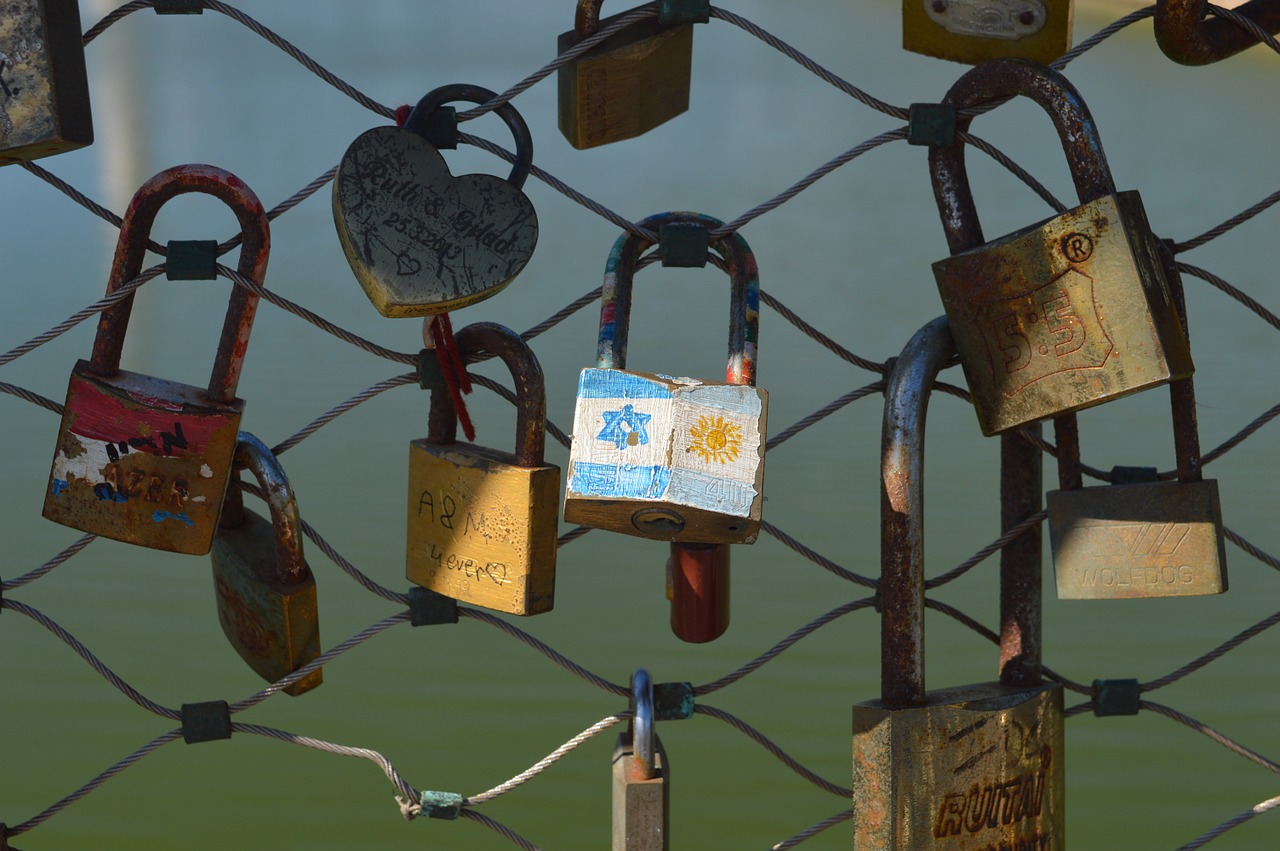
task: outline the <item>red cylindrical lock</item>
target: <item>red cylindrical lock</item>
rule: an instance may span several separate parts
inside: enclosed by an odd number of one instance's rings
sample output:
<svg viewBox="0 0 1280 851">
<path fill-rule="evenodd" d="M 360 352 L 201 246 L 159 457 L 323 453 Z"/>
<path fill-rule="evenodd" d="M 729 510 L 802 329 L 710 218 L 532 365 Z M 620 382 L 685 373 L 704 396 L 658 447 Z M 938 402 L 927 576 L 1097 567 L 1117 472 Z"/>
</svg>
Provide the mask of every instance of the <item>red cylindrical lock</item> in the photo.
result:
<svg viewBox="0 0 1280 851">
<path fill-rule="evenodd" d="M 667 566 L 668 598 L 671 603 L 671 630 L 678 638 L 688 643 L 706 643 L 714 640 L 723 634 L 729 626 L 730 546 L 721 544 L 673 544 Z"/>
</svg>

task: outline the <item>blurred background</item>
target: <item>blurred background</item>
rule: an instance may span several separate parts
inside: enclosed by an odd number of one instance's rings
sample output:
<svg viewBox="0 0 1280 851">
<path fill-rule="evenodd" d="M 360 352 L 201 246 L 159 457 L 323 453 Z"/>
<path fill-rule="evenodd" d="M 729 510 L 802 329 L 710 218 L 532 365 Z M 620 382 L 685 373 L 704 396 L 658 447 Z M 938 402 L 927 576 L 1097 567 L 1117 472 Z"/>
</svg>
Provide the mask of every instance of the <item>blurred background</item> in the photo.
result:
<svg viewBox="0 0 1280 851">
<path fill-rule="evenodd" d="M 144 8 L 86 47 L 97 141 L 91 147 L 37 163 L 119 214 L 145 178 L 176 163 L 207 162 L 236 172 L 271 208 L 334 165 L 357 134 L 387 122 L 325 84 L 284 53 L 223 14 L 161 17 Z M 279 695 L 234 719 L 382 752 L 415 787 L 475 794 L 502 783 L 626 702 L 589 685 L 492 626 L 468 619 L 455 626 L 394 627 L 328 665 L 322 688 L 297 699 Z M 535 164 L 630 220 L 675 208 L 732 219 L 897 121 L 861 105 L 742 30 L 716 19 L 696 28 L 689 112 L 641 137 L 588 151 L 574 150 L 557 131 L 555 80 L 541 81 L 513 101 L 533 130 Z M 373 764 L 244 734 L 225 742 L 167 745 L 15 843 L 22 848 L 510 848 L 511 842 L 472 822 L 401 821 L 391 786 Z M 1156 234 L 1184 242 L 1280 188 L 1275 145 L 1280 56 L 1260 47 L 1208 68 L 1177 67 L 1156 48 L 1149 19 L 1132 25 L 1067 67 L 1096 119 L 1119 188 L 1141 190 Z M 929 264 L 947 254 L 923 151 L 895 141 L 854 160 L 740 231 L 757 255 L 762 288 L 853 352 L 882 363 L 942 309 Z M 560 551 L 555 611 L 516 625 L 617 684 L 644 666 L 657 682 L 717 680 L 831 608 L 867 596 L 768 537 L 733 550 L 733 624 L 719 642 L 689 646 L 671 636 L 664 590 L 665 544 L 594 531 Z M 503 90 L 554 58 L 556 36 L 573 26 L 573 2 L 239 1 L 235 4 L 378 102 L 394 107 L 457 81 Z M 218 625 L 208 561 L 100 540 L 48 576 L 7 595 L 49 614 L 138 690 L 164 706 L 248 696 L 262 685 L 227 645 Z M 1280 790 L 1279 778 L 1159 714 L 1097 719 L 1086 713 L 1067 722 L 1067 831 L 1074 848 L 1175 848 Z M 22 822 L 174 725 L 138 709 L 40 625 L 9 611 L 0 620 L 0 822 Z M 403 591 L 406 443 L 425 435 L 429 395 L 406 385 L 356 408 L 282 456 L 304 516 L 350 561 L 381 583 Z M 1275 571 L 1228 544 L 1231 590 L 1222 597 L 1156 601 L 1058 602 L 1045 539 L 1045 665 L 1072 679 L 1159 678 L 1275 612 Z M 706 716 L 658 725 L 672 768 L 673 848 L 766 848 L 849 806 L 809 784 L 737 730 Z M 746 721 L 824 779 L 849 785 L 851 705 L 879 696 L 879 624 L 869 608 L 834 621 L 749 677 L 704 699 Z M 765 519 L 851 571 L 878 575 L 880 396 L 873 395 L 816 424 L 768 455 Z M 0 171 L 0 350 L 18 345 L 102 296 L 118 231 L 17 165 Z M 902 52 L 898 3 L 737 0 L 725 5 L 876 97 L 899 106 L 940 100 L 965 66 Z M 242 426 L 273 446 L 342 400 L 408 369 L 360 351 L 263 301 L 238 394 L 248 403 Z M 1200 280 L 1186 277 L 1202 446 L 1208 452 L 1274 405 L 1280 337 L 1257 316 Z M 940 394 L 929 410 L 926 486 L 928 575 L 948 571 L 998 535 L 998 440 L 983 438 L 967 404 Z M 266 287 L 365 337 L 402 353 L 420 349 L 420 322 L 379 317 L 356 282 L 339 247 L 327 186 L 274 223 Z M 542 231 L 532 262 L 503 294 L 454 314 L 454 326 L 496 320 L 522 332 L 597 285 L 618 228 L 535 179 L 528 181 Z M 715 379 L 724 367 L 728 288 L 720 271 L 651 268 L 637 279 L 628 367 Z M 610 759 L 615 728 L 481 811 L 546 849 L 605 848 L 610 832 Z M 1280 634 L 1266 633 L 1152 697 L 1275 759 L 1280 753 L 1274 661 Z M 204 385 L 230 282 L 172 283 L 157 278 L 139 293 L 125 349 L 124 368 Z M 5 579 L 30 571 L 80 535 L 39 518 L 58 417 L 8 394 L 0 403 L 9 443 L 0 525 Z M 880 376 L 837 360 L 770 309 L 762 307 L 758 385 L 770 391 L 771 434 Z M 1167 393 L 1156 389 L 1081 414 L 1083 456 L 1089 464 L 1174 466 Z M 1270 424 L 1205 470 L 1219 482 L 1226 525 L 1263 550 L 1280 552 L 1273 467 L 1280 440 Z M 1069 202 L 1072 186 L 1049 118 L 1025 99 L 1001 107 L 972 126 Z M 1273 210 L 1180 259 L 1211 270 L 1276 311 Z M 533 342 L 547 377 L 549 419 L 569 431 L 578 370 L 593 365 L 598 309 L 594 303 Z M 326 648 L 397 610 L 362 590 L 309 543 Z M 928 613 L 928 685 L 932 688 L 994 679 L 996 648 L 950 619 Z M 989 237 L 1051 215 L 1043 201 L 988 158 L 970 152 L 970 176 Z M 70 367 L 92 347 L 92 321 L 0 370 L 1 380 L 61 401 Z M 154 239 L 227 239 L 235 219 L 212 199 L 186 196 L 163 208 Z M 997 566 L 992 558 L 936 595 L 994 628 Z M 484 446 L 511 447 L 512 408 L 482 388 L 468 401 Z M 1139 4 L 1077 2 L 1074 40 L 1079 43 Z M 1277 845 L 1278 815 L 1237 828 L 1210 847 L 1252 850 Z M 493 155 L 469 148 L 444 154 L 454 174 L 508 171 Z M 488 115 L 462 129 L 509 147 L 506 126 Z M 804 843 L 806 850 L 850 847 L 847 822 Z M 81 2 L 86 30 L 116 4 Z M 566 467 L 567 451 L 549 440 L 548 460 Z M 509 384 L 496 363 L 476 369 Z"/>
</svg>

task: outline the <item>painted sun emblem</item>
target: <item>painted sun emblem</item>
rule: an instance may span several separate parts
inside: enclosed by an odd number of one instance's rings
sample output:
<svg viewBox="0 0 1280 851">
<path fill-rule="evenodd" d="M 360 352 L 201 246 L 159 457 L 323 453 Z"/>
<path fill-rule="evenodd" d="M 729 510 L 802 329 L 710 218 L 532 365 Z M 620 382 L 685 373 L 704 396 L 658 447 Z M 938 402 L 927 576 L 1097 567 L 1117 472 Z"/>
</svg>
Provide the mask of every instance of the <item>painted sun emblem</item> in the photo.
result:
<svg viewBox="0 0 1280 851">
<path fill-rule="evenodd" d="M 718 416 L 703 415 L 698 418 L 698 422 L 690 428 L 690 434 L 693 440 L 687 451 L 697 453 L 704 461 L 724 464 L 736 460 L 740 454 L 742 443 L 741 427 Z"/>
</svg>

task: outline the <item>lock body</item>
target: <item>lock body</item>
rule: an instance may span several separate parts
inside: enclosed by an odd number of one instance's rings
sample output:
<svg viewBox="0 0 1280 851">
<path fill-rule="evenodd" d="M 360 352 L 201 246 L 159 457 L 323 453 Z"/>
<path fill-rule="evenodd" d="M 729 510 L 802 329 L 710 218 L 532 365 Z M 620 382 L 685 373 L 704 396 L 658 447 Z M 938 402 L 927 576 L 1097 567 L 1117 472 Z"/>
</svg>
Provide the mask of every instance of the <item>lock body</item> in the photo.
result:
<svg viewBox="0 0 1280 851">
<path fill-rule="evenodd" d="M 662 26 L 656 18 L 649 18 L 626 27 L 558 71 L 559 128 L 574 148 L 585 149 L 639 136 L 688 110 L 690 92 L 693 24 Z M 560 55 L 582 40 L 575 29 L 560 35 L 557 48 Z M 599 27 L 608 27 L 619 15 L 599 21 Z"/>
<path fill-rule="evenodd" d="M 1175 308 L 1140 198 L 1136 192 L 1121 192 L 1100 197 L 1063 214 L 932 264 L 984 435 L 997 434 L 1034 421 L 1075 411 L 1193 374 L 1189 347 Z"/>
<path fill-rule="evenodd" d="M 903 49 L 951 61 L 974 64 L 1001 57 L 1026 57 L 1046 64 L 1065 53 L 1071 47 L 1073 18 L 1073 0 L 903 0 Z"/>
<path fill-rule="evenodd" d="M 210 551 L 219 622 L 229 642 L 245 662 L 267 682 L 274 682 L 317 658 L 321 651 L 316 582 L 308 567 L 301 579 L 293 580 L 283 577 L 277 565 L 276 530 L 271 521 L 245 509 L 242 523 L 232 528 L 220 528 Z M 284 690 L 291 695 L 299 695 L 322 684 L 322 669 L 317 669 Z"/>
<path fill-rule="evenodd" d="M 1059 683 L 1022 687 L 990 683 L 927 692 L 923 706 L 891 708 L 875 700 L 853 708 L 853 815 L 856 849 L 953 849 L 957 851 L 986 851 L 991 848 L 1064 849 L 1063 692 Z"/>
<path fill-rule="evenodd" d="M 89 145 L 93 139 L 88 87 L 77 0 L 3 0 L 0 4 L 0 164 L 27 161 Z"/>
<path fill-rule="evenodd" d="M 516 615 L 532 615 L 552 610 L 554 597 L 560 470 L 555 465 L 519 466 L 513 454 L 465 443 L 435 444 L 423 438 L 410 443 L 407 557 L 406 577 L 416 584 L 457 600 Z"/>
<path fill-rule="evenodd" d="M 670 793 L 666 755 L 660 740 L 655 737 L 653 776 L 645 777 L 645 771 L 639 770 L 634 754 L 631 732 L 625 732 L 619 736 L 613 753 L 613 788 L 612 851 L 666 851 L 669 847 L 669 829 L 668 806 Z"/>
<path fill-rule="evenodd" d="M 626 370 L 592 368 L 580 373 L 564 513 L 565 521 L 658 540 L 703 543 L 752 543 L 758 535 L 762 504 L 767 393 L 748 384 L 718 384 Z"/>
<path fill-rule="evenodd" d="M 244 401 L 214 402 L 198 387 L 122 370 L 109 378 L 93 374 L 88 361 L 80 360 L 72 371 L 43 510 L 45 518 L 83 531 L 142 546 L 188 554 L 209 553 L 228 482 Z"/>
<path fill-rule="evenodd" d="M 1145 482 L 1051 491 L 1047 495 L 1050 538 L 1059 599 L 1103 599 L 1193 596 L 1223 593 L 1228 589 L 1222 515 L 1216 479 L 1190 482 Z"/>
</svg>

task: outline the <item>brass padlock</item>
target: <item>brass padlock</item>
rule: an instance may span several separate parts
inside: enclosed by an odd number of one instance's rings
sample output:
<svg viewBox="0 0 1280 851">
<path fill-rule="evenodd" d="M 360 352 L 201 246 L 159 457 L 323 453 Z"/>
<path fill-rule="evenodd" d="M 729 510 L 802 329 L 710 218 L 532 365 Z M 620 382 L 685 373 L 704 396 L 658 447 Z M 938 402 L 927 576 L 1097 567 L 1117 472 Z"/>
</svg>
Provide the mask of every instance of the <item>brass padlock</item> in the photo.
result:
<svg viewBox="0 0 1280 851">
<path fill-rule="evenodd" d="M 613 786 L 612 851 L 666 851 L 669 847 L 669 766 L 663 746 L 654 729 L 655 718 L 652 681 L 646 669 L 637 669 L 632 676 L 632 719 L 628 730 L 618 736 L 613 755 Z"/>
<path fill-rule="evenodd" d="M 212 569 L 219 621 L 229 642 L 244 661 L 265 680 L 272 684 L 317 658 L 321 651 L 315 578 L 304 558 L 302 528 L 294 491 L 274 454 L 256 437 L 246 432 L 240 432 L 235 457 L 235 466 L 249 469 L 265 492 L 271 520 L 245 509 L 239 485 L 230 485 L 211 552 Z M 283 690 L 290 695 L 300 695 L 322 684 L 322 669 L 317 669 Z"/>
<path fill-rule="evenodd" d="M 932 265 L 984 434 L 1001 433 L 1027 423 L 1075 411 L 1193 374 L 1191 356 L 1138 192 L 1116 192 L 1093 120 L 1075 88 L 1059 72 L 1023 59 L 1001 59 L 973 68 L 952 87 L 943 103 L 960 110 L 1023 94 L 1050 113 L 1065 149 L 1082 206 L 992 241 L 984 241 L 965 170 L 963 140 L 959 133 L 951 145 L 930 147 L 929 157 L 934 190 L 952 256 Z M 960 117 L 960 129 L 966 129 L 971 118 Z"/>
<path fill-rule="evenodd" d="M 516 448 L 515 454 L 456 441 L 456 411 L 447 387 L 432 389 L 428 437 L 410 443 L 406 576 L 414 583 L 451 598 L 516 615 L 534 615 L 552 610 L 554 601 L 560 468 L 544 463 L 546 392 L 542 370 L 530 347 L 512 330 L 494 323 L 475 323 L 456 332 L 455 345 L 464 358 L 486 352 L 499 356 L 512 372 L 517 397 Z"/>
<path fill-rule="evenodd" d="M 1083 488 L 1077 429 L 1070 423 L 1060 424 L 1056 431 L 1061 489 L 1047 493 L 1048 523 L 1059 599 L 1155 598 L 1220 594 L 1227 590 L 1225 539 L 1217 481 L 1202 479 L 1193 381 L 1190 377 L 1169 384 L 1177 461 L 1177 481 L 1158 481 L 1154 468 L 1116 468 L 1110 485 Z M 1184 314 L 1181 281 L 1170 253 L 1162 251 L 1180 313 Z"/>
<path fill-rule="evenodd" d="M 736 232 L 705 243 L 727 261 L 732 287 L 727 384 L 625 370 L 633 276 L 641 251 L 652 243 L 641 237 L 625 233 L 614 245 L 605 274 L 596 367 L 583 370 L 579 377 L 564 513 L 567 522 L 659 540 L 696 543 L 753 543 L 758 535 L 762 507 L 767 393 L 754 387 L 758 332 L 758 274 L 755 259 L 745 241 Z M 662 213 L 639 222 L 639 227 L 655 231 L 666 225 L 694 225 L 710 230 L 723 224 L 712 217 L 691 213 Z"/>
<path fill-rule="evenodd" d="M 230 476 L 244 402 L 235 396 L 259 297 L 241 286 L 233 286 L 209 385 L 205 389 L 118 368 L 134 297 L 133 293 L 102 312 L 90 360 L 79 360 L 72 371 L 43 510 L 46 519 L 98 535 L 156 549 L 200 555 L 210 550 Z M 152 224 L 162 204 L 181 193 L 209 193 L 231 207 L 241 226 L 239 274 L 260 284 L 265 274 L 270 243 L 268 218 L 258 198 L 237 176 L 209 165 L 183 165 L 159 173 L 142 186 L 126 211 L 107 289 L 108 296 L 140 273 Z"/>
<path fill-rule="evenodd" d="M 1225 59 L 1259 43 L 1260 39 L 1253 33 L 1233 21 L 1208 15 L 1209 0 L 1155 0 L 1154 31 L 1158 45 L 1168 58 L 1183 65 L 1206 65 Z M 1234 8 L 1234 12 L 1244 16 L 1263 30 L 1273 35 L 1280 31 L 1280 3 L 1275 0 L 1251 0 Z"/>
<path fill-rule="evenodd" d="M 882 698 L 853 707 L 853 797 L 854 847 L 860 849 L 950 849 L 976 851 L 997 848 L 1064 849 L 1063 686 L 1041 681 L 1039 661 L 1039 595 L 1023 588 L 1026 633 L 1018 637 L 1025 654 L 1029 648 L 1037 658 L 1002 664 L 1000 681 L 926 692 L 924 673 L 924 452 L 925 420 L 930 390 L 939 371 L 956 351 L 946 321 L 940 317 L 915 335 L 896 361 L 888 379 L 883 428 L 881 574 L 878 598 L 882 615 Z M 1002 598 L 1014 594 L 1002 576 Z"/>
<path fill-rule="evenodd" d="M 1065 53 L 1071 47 L 1073 20 L 1073 0 L 903 0 L 903 46 L 906 50 L 948 60 L 972 64 L 1003 57 L 1022 57 L 1047 63 Z"/>
<path fill-rule="evenodd" d="M 558 70 L 559 127 L 564 137 L 579 150 L 640 136 L 688 110 L 691 81 L 693 21 L 707 21 L 707 3 L 665 3 L 657 16 L 630 24 Z M 601 0 L 578 0 L 574 29 L 558 36 L 558 54 L 562 54 L 620 18 L 621 14 L 600 20 Z M 686 16 L 678 14 L 681 6 L 701 6 L 701 14 Z"/>
<path fill-rule="evenodd" d="M 0 0 L 0 165 L 31 160 L 86 146 L 94 140 L 78 0 Z"/>
</svg>

